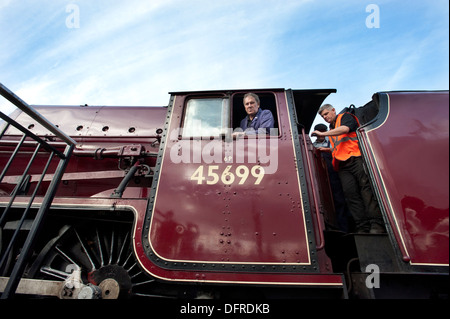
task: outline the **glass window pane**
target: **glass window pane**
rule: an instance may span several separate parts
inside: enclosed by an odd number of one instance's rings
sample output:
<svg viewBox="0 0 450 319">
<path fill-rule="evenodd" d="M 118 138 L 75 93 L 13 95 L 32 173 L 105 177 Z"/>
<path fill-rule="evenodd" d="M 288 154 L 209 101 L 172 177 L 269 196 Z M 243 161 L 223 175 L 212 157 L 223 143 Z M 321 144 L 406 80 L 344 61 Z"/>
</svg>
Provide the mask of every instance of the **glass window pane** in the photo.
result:
<svg viewBox="0 0 450 319">
<path fill-rule="evenodd" d="M 208 99 L 190 99 L 187 104 L 183 129 L 183 137 L 206 136 L 218 136 L 225 133 L 229 122 L 229 106 L 228 99 L 216 98 L 212 98 Z"/>
</svg>

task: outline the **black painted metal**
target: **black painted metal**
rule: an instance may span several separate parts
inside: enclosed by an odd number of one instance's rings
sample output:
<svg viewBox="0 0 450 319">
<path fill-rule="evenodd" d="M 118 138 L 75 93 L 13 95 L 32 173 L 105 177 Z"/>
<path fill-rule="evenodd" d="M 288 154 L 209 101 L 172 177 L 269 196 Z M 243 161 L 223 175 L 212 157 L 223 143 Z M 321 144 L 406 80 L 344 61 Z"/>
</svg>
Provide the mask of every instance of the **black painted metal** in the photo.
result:
<svg viewBox="0 0 450 319">
<path fill-rule="evenodd" d="M 0 183 L 19 153 L 25 139 L 30 138 L 37 142 L 35 150 L 17 183 L 17 185 L 10 195 L 9 203 L 3 210 L 0 220 L 0 230 L 4 227 L 7 222 L 15 201 L 28 177 L 28 173 L 39 152 L 46 151 L 50 154 L 47 162 L 41 174 L 39 181 L 32 194 L 28 199 L 28 203 L 20 208 L 20 217 L 13 216 L 19 220 L 13 234 L 7 243 L 3 243 L 3 238 L 1 238 L 2 244 L 0 248 L 0 269 L 4 274 L 9 276 L 8 282 L 1 296 L 1 300 L 13 297 L 22 276 L 29 257 L 32 251 L 35 240 L 43 224 L 67 165 L 75 146 L 76 142 L 62 132 L 50 123 L 31 107 L 0 83 L 0 94 L 33 118 L 40 124 L 45 127 L 58 138 L 66 142 L 66 147 L 64 152 L 59 151 L 42 139 L 35 135 L 5 114 L 0 111 L 0 117 L 7 123 L 2 131 L 0 139 L 4 137 L 7 127 L 13 126 L 23 133 L 22 138 L 18 141 L 15 149 L 12 153 L 0 176 Z M 19 253 L 18 258 L 13 267 L 7 267 L 7 261 L 13 248 L 20 244 L 18 239 L 22 226 L 26 219 L 30 219 L 29 213 L 35 199 L 37 192 L 41 186 L 44 177 L 52 161 L 60 159 L 52 180 L 46 191 L 33 222 L 22 247 L 18 248 Z"/>
</svg>

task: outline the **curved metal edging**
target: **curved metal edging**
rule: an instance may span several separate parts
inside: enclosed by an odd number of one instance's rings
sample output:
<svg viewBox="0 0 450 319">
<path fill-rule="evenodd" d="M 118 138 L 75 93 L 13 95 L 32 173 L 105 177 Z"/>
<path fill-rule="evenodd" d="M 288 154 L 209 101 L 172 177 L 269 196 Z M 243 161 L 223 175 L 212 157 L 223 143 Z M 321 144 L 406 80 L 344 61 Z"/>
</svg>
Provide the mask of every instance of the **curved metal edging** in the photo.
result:
<svg viewBox="0 0 450 319">
<path fill-rule="evenodd" d="M 20 98 L 1 83 L 0 84 L 0 94 L 16 106 L 25 113 L 35 120 L 69 145 L 74 145 L 78 144 L 74 140 L 59 129 L 55 125 L 50 122 Z"/>
</svg>

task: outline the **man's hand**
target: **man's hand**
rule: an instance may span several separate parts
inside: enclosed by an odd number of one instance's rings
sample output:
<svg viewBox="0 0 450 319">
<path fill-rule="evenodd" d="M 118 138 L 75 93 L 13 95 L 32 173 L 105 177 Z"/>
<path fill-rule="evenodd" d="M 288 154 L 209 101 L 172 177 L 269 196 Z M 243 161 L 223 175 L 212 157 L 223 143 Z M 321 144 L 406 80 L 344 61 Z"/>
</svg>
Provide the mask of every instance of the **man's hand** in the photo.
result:
<svg viewBox="0 0 450 319">
<path fill-rule="evenodd" d="M 245 133 L 243 132 L 234 132 L 233 134 L 232 132 L 232 136 L 234 139 L 238 139 L 241 138 L 245 136 Z"/>
<path fill-rule="evenodd" d="M 333 150 L 330 148 L 322 147 L 318 147 L 317 149 L 322 152 L 330 152 Z"/>
<path fill-rule="evenodd" d="M 316 130 L 312 132 L 311 136 L 321 137 L 322 136 L 327 136 L 323 133 L 325 132 L 323 132 Z"/>
</svg>

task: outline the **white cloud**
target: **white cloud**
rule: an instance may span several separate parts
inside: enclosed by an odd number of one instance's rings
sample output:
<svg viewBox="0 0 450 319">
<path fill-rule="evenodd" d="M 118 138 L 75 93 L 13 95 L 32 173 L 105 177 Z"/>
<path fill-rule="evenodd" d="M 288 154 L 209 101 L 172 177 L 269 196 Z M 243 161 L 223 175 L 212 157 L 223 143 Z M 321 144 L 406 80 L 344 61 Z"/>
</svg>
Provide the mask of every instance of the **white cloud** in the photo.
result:
<svg viewBox="0 0 450 319">
<path fill-rule="evenodd" d="M 12 0 L 0 0 L 0 10 L 5 7 L 6 7 L 10 4 Z"/>
<path fill-rule="evenodd" d="M 17 17 L 0 15 L 0 68 L 3 82 L 31 104 L 167 105 L 169 91 L 270 87 L 315 88 L 338 88 L 336 99 L 345 106 L 358 100 L 365 100 L 378 90 L 412 83 L 409 74 L 416 75 L 425 68 L 424 59 L 433 63 L 428 48 L 434 43 L 429 43 L 421 49 L 410 48 L 414 42 L 403 39 L 403 34 L 389 24 L 395 14 L 390 11 L 391 1 L 380 1 L 382 24 L 379 30 L 369 30 L 365 27 L 366 7 L 358 1 L 346 2 L 346 7 L 333 7 L 333 1 L 265 1 L 263 5 L 257 0 L 204 1 L 200 0 L 188 1 L 171 0 L 151 1 L 91 1 L 83 0 L 60 2 L 42 0 L 38 1 L 12 2 L 2 11 L 15 12 Z M 68 29 L 65 24 L 68 14 L 64 6 L 72 3 L 78 5 L 80 10 L 80 29 Z M 415 37 L 415 25 L 410 25 L 408 34 Z M 430 8 L 429 19 L 436 18 Z M 416 51 L 408 58 L 406 53 Z"/>
<path fill-rule="evenodd" d="M 7 100 L 2 97 L 0 97 L 0 111 L 7 115 L 11 114 L 16 108 L 15 105 L 12 104 Z M 2 121 L 3 120 L 0 120 L 0 124 Z"/>
<path fill-rule="evenodd" d="M 80 15 L 80 29 L 61 29 L 52 44 L 34 56 L 33 65 L 49 65 L 48 69 L 40 70 L 40 74 L 21 82 L 20 91 L 26 99 L 39 104 L 84 104 L 166 104 L 168 99 L 167 92 L 175 90 L 234 88 L 245 86 L 255 87 L 263 84 L 271 50 L 271 41 L 280 31 L 277 25 L 283 23 L 282 19 L 298 2 L 293 1 L 284 3 L 268 2 L 266 6 L 255 7 L 244 5 L 238 1 L 207 5 L 203 1 L 185 2 L 154 1 L 145 3 L 141 1 L 119 2 L 114 5 L 89 6 L 86 2 L 79 1 Z"/>
</svg>

